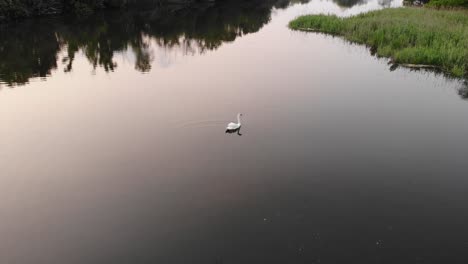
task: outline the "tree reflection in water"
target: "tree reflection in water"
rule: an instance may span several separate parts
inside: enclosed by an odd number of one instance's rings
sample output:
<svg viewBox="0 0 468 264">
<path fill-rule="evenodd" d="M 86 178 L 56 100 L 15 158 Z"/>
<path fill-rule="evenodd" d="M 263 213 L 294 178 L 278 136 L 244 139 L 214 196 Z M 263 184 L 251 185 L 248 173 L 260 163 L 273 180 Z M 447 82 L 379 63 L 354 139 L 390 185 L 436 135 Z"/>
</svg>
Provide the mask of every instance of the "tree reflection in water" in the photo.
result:
<svg viewBox="0 0 468 264">
<path fill-rule="evenodd" d="M 356 5 L 360 5 L 365 4 L 371 0 L 333 0 L 338 6 L 347 8 L 352 7 Z M 390 7 L 392 0 L 378 0 L 378 4 L 382 6 L 389 7 Z"/>
<path fill-rule="evenodd" d="M 257 31 L 270 20 L 272 7 L 280 8 L 288 6 L 292 1 L 288 0 L 226 0 L 213 3 L 182 5 L 163 5 L 151 6 L 145 5 L 137 6 L 125 11 L 104 12 L 82 20 L 70 18 L 51 18 L 25 21 L 15 25 L 4 26 L 0 28 L 0 80 L 10 86 L 20 85 L 28 82 L 30 78 L 50 76 L 52 70 L 57 69 L 59 53 L 63 52 L 67 55 L 62 59 L 65 73 L 72 71 L 74 58 L 80 50 L 94 68 L 101 67 L 106 71 L 113 71 L 117 66 L 114 57 L 115 53 L 131 50 L 135 56 L 135 69 L 144 72 L 149 71 L 153 60 L 149 44 L 151 40 L 166 49 L 178 49 L 185 54 L 217 49 L 225 42 L 234 41 L 237 37 Z"/>
<path fill-rule="evenodd" d="M 167 50 L 176 50 L 184 54 L 202 53 L 219 48 L 224 42 L 230 42 L 243 35 L 256 32 L 270 21 L 272 8 L 284 8 L 294 3 L 305 3 L 311 0 L 219 0 L 221 1 L 178 5 L 155 5 L 153 1 L 141 1 L 138 5 L 124 11 L 112 11 L 100 13 L 82 20 L 68 17 L 28 20 L 20 23 L 0 26 L 0 89 L 3 82 L 9 86 L 26 84 L 32 78 L 51 76 L 52 71 L 58 68 L 60 58 L 66 73 L 72 71 L 75 55 L 81 51 L 95 70 L 99 66 L 107 72 L 112 71 L 118 66 L 113 57 L 117 53 L 131 51 L 135 58 L 135 70 L 143 72 L 150 71 L 154 59 L 150 43 L 155 43 L 160 47 Z M 365 3 L 368 0 L 332 0 L 341 7 L 349 7 Z M 392 0 L 379 0 L 379 5 L 388 6 Z M 466 97 L 467 92 L 459 92 Z"/>
</svg>

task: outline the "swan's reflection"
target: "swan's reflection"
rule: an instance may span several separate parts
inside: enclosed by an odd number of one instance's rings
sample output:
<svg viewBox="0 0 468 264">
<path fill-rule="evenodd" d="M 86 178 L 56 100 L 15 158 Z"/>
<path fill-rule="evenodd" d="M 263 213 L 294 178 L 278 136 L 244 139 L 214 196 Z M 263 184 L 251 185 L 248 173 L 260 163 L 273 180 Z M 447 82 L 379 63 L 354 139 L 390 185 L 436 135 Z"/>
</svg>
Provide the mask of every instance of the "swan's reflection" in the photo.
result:
<svg viewBox="0 0 468 264">
<path fill-rule="evenodd" d="M 236 133 L 238 136 L 242 136 L 243 134 L 240 133 L 241 127 L 239 127 L 239 128 L 231 130 L 226 130 L 225 133 L 232 134 Z"/>
</svg>

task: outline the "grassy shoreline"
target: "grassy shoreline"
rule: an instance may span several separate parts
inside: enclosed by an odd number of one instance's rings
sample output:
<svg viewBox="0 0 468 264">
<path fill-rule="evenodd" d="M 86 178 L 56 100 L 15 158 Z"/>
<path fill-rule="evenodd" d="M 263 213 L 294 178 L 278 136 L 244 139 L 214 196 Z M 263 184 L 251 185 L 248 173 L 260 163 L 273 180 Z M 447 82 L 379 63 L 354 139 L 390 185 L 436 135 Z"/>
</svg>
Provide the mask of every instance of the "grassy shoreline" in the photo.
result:
<svg viewBox="0 0 468 264">
<path fill-rule="evenodd" d="M 394 63 L 411 67 L 435 68 L 455 77 L 468 77 L 468 10 L 439 10 L 427 8 L 406 8 L 390 8 L 371 12 L 351 17 L 343 18 L 332 15 L 309 15 L 298 17 L 289 23 L 289 27 L 296 30 L 311 31 L 340 36 L 349 41 L 370 46 L 377 56 L 390 58 Z"/>
</svg>

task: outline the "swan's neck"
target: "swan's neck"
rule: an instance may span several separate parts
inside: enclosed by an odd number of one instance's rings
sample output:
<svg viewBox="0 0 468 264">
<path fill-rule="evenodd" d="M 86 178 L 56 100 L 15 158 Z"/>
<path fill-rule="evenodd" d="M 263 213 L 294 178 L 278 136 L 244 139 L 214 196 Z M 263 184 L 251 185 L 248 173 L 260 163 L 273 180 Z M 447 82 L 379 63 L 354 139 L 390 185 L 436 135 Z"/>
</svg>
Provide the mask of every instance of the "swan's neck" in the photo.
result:
<svg viewBox="0 0 468 264">
<path fill-rule="evenodd" d="M 237 119 L 239 126 L 241 123 L 240 118 L 240 114 L 237 115 Z"/>
</svg>

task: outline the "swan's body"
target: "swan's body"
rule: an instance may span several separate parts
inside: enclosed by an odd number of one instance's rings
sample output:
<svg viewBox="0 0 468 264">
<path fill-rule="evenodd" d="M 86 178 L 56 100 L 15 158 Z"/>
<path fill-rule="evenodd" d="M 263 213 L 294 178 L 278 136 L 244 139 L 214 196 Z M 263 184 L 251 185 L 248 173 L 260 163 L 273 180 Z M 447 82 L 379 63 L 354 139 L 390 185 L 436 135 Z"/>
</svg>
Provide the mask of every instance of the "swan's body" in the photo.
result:
<svg viewBox="0 0 468 264">
<path fill-rule="evenodd" d="M 226 128 L 226 132 L 238 130 L 241 126 L 241 122 L 240 117 L 241 116 L 243 115 L 239 113 L 237 116 L 237 119 L 238 123 L 234 123 L 232 122 L 228 124 Z"/>
</svg>

